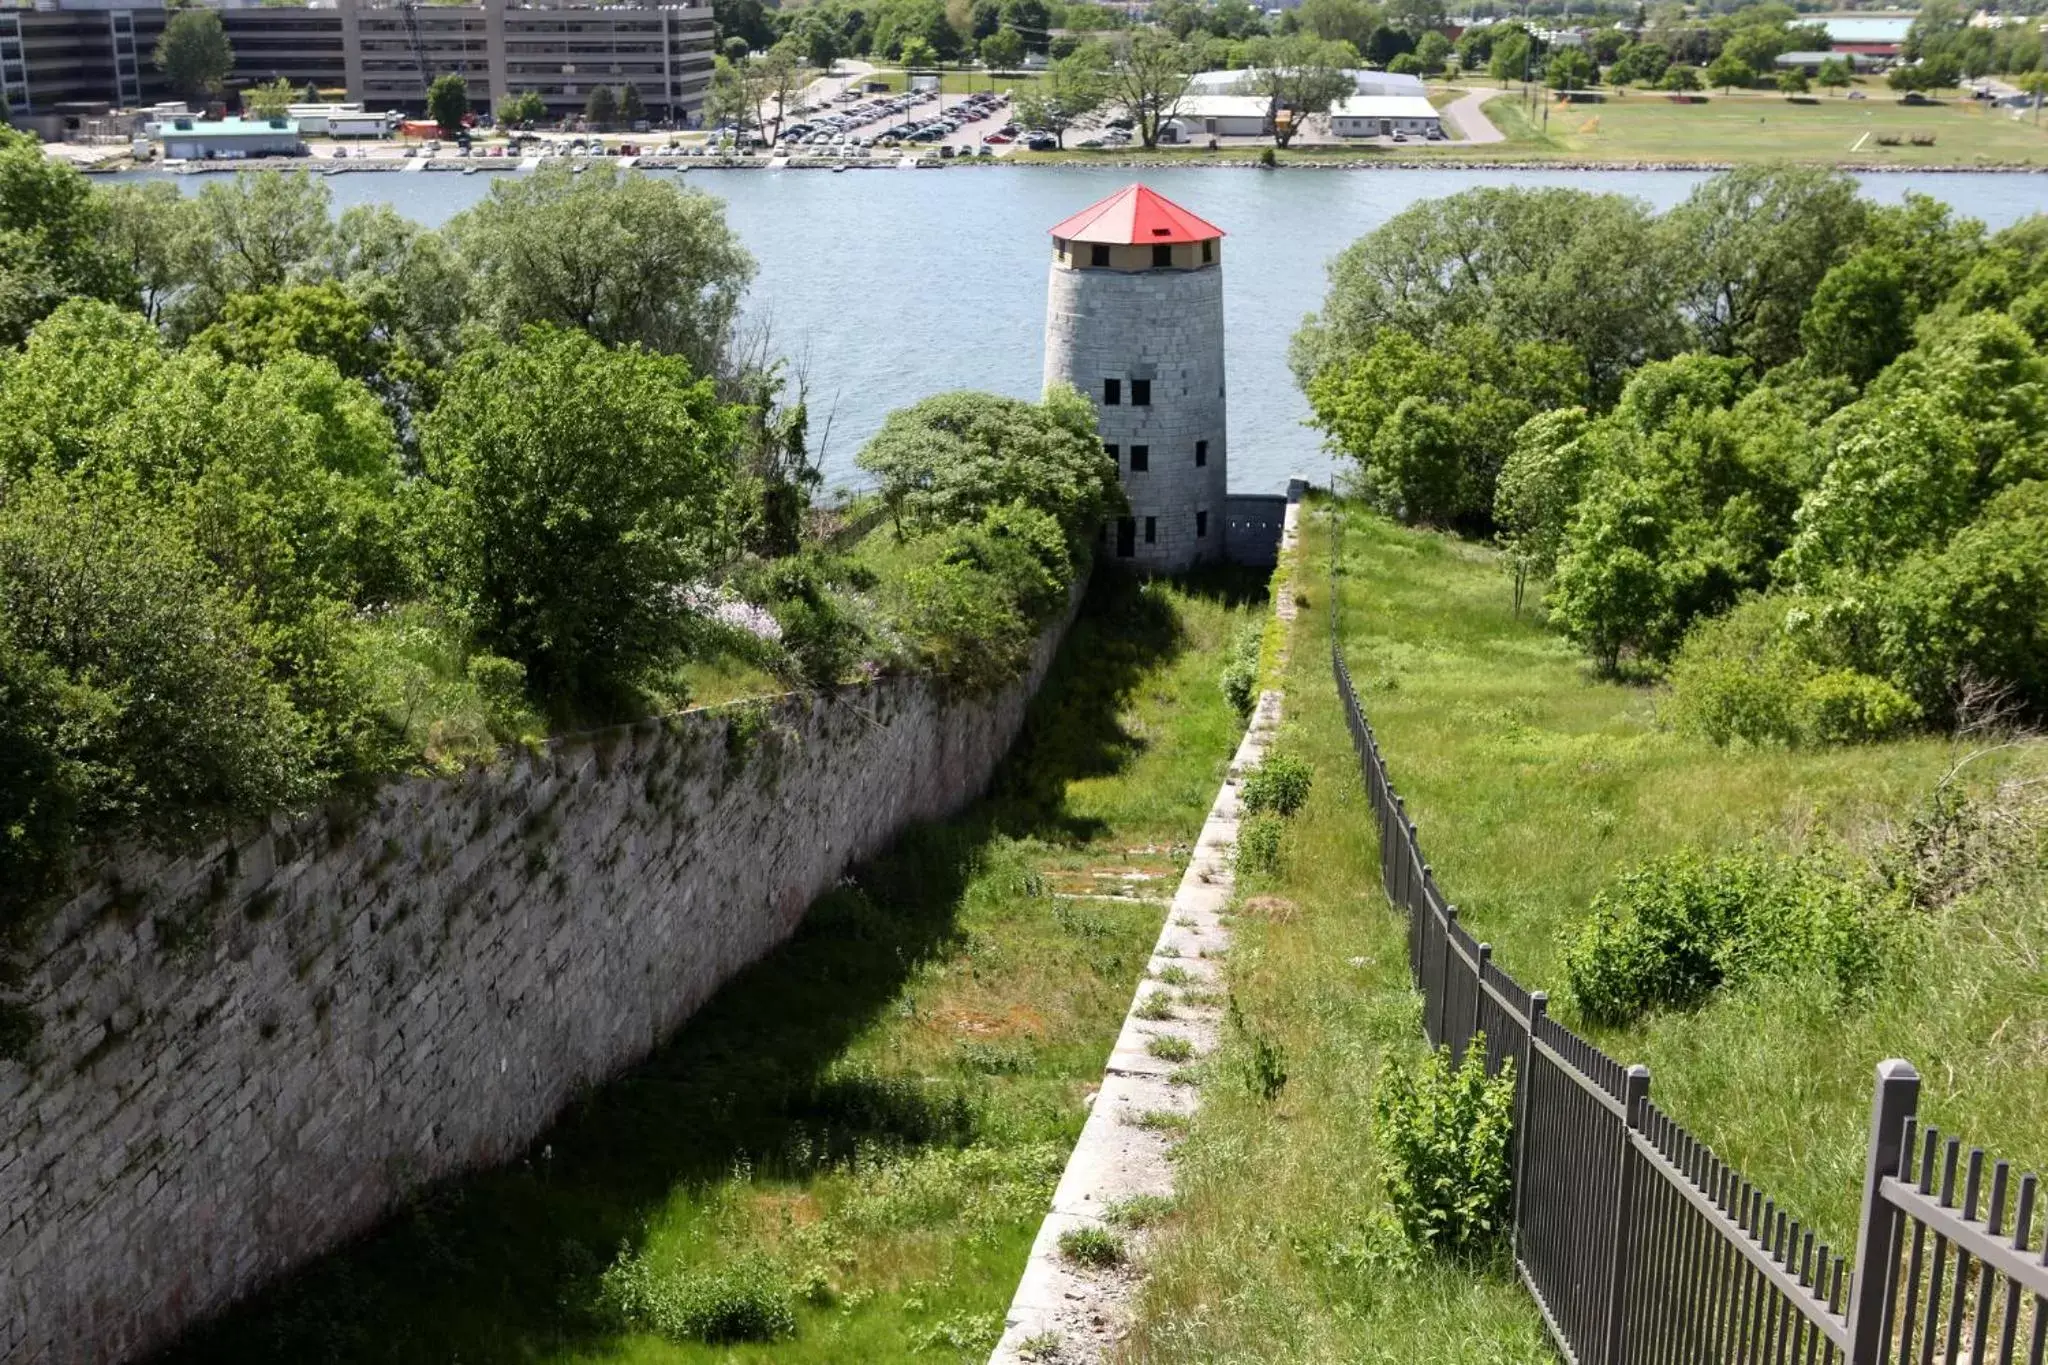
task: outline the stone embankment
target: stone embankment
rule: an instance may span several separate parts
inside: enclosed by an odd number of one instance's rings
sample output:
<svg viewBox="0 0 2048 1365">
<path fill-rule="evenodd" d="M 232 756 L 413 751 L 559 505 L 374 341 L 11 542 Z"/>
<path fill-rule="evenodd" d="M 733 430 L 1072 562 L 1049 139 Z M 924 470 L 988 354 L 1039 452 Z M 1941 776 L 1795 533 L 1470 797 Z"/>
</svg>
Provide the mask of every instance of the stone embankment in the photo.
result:
<svg viewBox="0 0 2048 1365">
<path fill-rule="evenodd" d="M 109 1363 L 133 1358 L 390 1212 L 428 1181 L 517 1155 L 579 1091 L 644 1057 L 733 975 L 787 938 L 816 896 L 914 822 L 949 815 L 979 794 L 1012 741 L 1063 632 L 1061 626 L 1040 639 L 1029 674 L 995 695 L 963 698 L 918 677 L 698 711 L 573 738 L 457 778 L 394 781 L 359 807 L 252 829 L 179 857 L 130 848 L 109 857 L 41 928 L 13 1003 L 30 1011 L 39 1031 L 24 1060 L 0 1060 L 0 1361 Z"/>
</svg>

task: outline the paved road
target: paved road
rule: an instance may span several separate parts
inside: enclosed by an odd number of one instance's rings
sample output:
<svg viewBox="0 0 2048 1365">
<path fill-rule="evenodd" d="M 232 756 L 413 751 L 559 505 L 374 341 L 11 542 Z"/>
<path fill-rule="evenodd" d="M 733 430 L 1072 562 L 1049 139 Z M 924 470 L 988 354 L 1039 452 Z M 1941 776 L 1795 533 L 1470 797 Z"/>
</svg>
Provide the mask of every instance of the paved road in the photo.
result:
<svg viewBox="0 0 2048 1365">
<path fill-rule="evenodd" d="M 1482 87 L 1466 94 L 1450 105 L 1444 112 L 1462 135 L 1464 141 L 1471 144 L 1490 144 L 1505 141 L 1505 136 L 1483 112 L 1483 104 L 1501 91 L 1488 87 Z"/>
</svg>

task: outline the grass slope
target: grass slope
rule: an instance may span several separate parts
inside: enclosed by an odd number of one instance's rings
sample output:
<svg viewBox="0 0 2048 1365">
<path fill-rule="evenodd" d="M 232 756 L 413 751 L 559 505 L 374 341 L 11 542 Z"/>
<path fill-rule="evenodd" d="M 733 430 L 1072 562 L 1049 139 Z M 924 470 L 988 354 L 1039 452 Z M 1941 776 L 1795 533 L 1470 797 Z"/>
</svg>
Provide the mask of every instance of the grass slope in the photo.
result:
<svg viewBox="0 0 2048 1365">
<path fill-rule="evenodd" d="M 1138 1323 L 1122 1353 L 1126 1362 L 1370 1362 L 1388 1365 L 1516 1365 L 1554 1360 L 1535 1308 L 1511 1274 L 1410 1256 L 1384 1201 L 1373 1143 L 1372 1098 L 1384 1064 L 1422 1052 L 1418 1005 L 1408 979 L 1404 924 L 1379 892 L 1371 821 L 1328 665 L 1325 592 L 1329 525 L 1319 516 L 1304 519 L 1301 598 L 1286 679 L 1286 719 L 1278 749 L 1314 759 L 1315 782 L 1306 809 L 1289 823 L 1280 872 L 1241 884 L 1228 984 L 1244 1022 L 1203 1069 L 1203 1105 L 1177 1155 L 1176 1209 L 1149 1258 Z M 1279 1047 L 1288 1081 L 1270 1104 L 1252 1084 L 1254 1038 Z"/>
<path fill-rule="evenodd" d="M 1441 883 L 1473 930 L 1526 986 L 1562 993 L 1559 936 L 1577 927 L 1592 896 L 1624 867 L 1680 848 L 1725 849 L 1751 841 L 1786 850 L 1827 838 L 1867 853 L 1918 811 L 1959 751 L 1939 737 L 1827 751 L 1722 750 L 1657 727 L 1654 692 L 1592 680 L 1580 656 L 1536 620 L 1512 616 L 1508 582 L 1490 551 L 1433 534 L 1403 530 L 1351 511 L 1341 585 L 1345 646 L 1355 682 Z M 1724 992 L 1699 1012 L 1659 1015 L 1638 1028 L 1595 1036 L 1616 1058 L 1652 1068 L 1652 1096 L 1835 1246 L 1848 1245 L 1855 1229 L 1873 1066 L 1888 1055 L 1910 1058 L 1924 1075 L 1922 1115 L 2028 1170 L 2048 1164 L 2048 873 L 2023 865 L 1925 919 L 1920 949 L 1873 1001 L 1839 1006 L 1823 991 L 1785 984 Z M 1973 785 L 2048 766 L 2039 748 L 1978 763 Z M 1315 747 L 1320 771 L 1336 772 L 1349 753 L 1333 729 Z M 1362 842 L 1370 825 L 1361 799 L 1351 837 Z"/>
<path fill-rule="evenodd" d="M 794 940 L 730 984 L 647 1063 L 589 1095 L 517 1164 L 435 1190 L 374 1235 L 296 1276 L 172 1352 L 174 1361 L 811 1362 L 975 1359 L 987 1354 L 1162 913 L 1128 898 L 1078 899 L 1140 871 L 1172 885 L 1242 727 L 1217 690 L 1215 658 L 1241 618 L 1249 580 L 1236 577 L 1167 588 L 1108 574 L 1096 586 L 989 797 L 956 820 L 917 829 L 814 906 Z M 661 1284 L 738 1265 L 798 1297 L 796 1336 L 773 1344 L 707 1346 L 624 1329 L 597 1308 L 599 1278 L 625 1249 Z"/>
</svg>

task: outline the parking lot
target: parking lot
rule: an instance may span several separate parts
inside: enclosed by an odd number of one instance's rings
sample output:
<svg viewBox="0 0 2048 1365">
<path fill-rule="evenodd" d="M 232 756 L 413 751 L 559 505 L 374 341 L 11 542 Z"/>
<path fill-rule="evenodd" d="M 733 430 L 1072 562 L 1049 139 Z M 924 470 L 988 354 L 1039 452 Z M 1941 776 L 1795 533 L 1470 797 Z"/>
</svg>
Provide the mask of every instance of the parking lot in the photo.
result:
<svg viewBox="0 0 2048 1365">
<path fill-rule="evenodd" d="M 1010 96 L 1007 91 L 944 96 L 934 91 L 915 91 L 891 95 L 864 95 L 851 89 L 822 104 L 797 106 L 776 141 L 777 153 L 810 158 L 854 160 L 878 156 L 924 155 L 936 152 L 940 157 L 995 156 L 1008 151 L 1020 131 L 1010 119 Z"/>
</svg>

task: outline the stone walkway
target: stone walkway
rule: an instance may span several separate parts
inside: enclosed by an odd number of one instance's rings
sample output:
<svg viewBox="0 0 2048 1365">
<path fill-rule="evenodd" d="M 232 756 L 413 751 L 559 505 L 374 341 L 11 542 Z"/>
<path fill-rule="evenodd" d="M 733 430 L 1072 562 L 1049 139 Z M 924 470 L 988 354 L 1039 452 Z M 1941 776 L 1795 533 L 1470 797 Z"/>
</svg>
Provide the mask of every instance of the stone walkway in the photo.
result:
<svg viewBox="0 0 2048 1365">
<path fill-rule="evenodd" d="M 1446 108 L 1444 112 L 1461 133 L 1463 142 L 1474 144 L 1492 144 L 1504 141 L 1506 137 L 1483 112 L 1483 105 L 1501 91 L 1490 87 L 1484 87 L 1465 94 Z"/>
<path fill-rule="evenodd" d="M 1116 1225 L 1117 1204 L 1139 1197 L 1171 1198 L 1173 1190 L 1172 1146 L 1199 1104 L 1199 1089 L 1175 1079 L 1184 1062 L 1165 1060 L 1150 1051 L 1155 1037 L 1185 1040 L 1197 1061 L 1216 1050 L 1224 1017 L 1222 963 L 1231 939 L 1223 918 L 1234 891 L 1232 860 L 1239 819 L 1239 785 L 1243 773 L 1257 766 L 1280 726 L 1283 696 L 1277 689 L 1263 692 L 1200 834 L 1105 1070 L 1104 1079 L 1034 1244 L 990 1365 L 1088 1365 L 1105 1359 L 1124 1331 L 1141 1277 L 1146 1234 Z M 1061 1235 L 1089 1227 L 1111 1229 L 1126 1245 L 1125 1265 L 1106 1268 L 1079 1267 L 1060 1254 Z M 1294 553 L 1299 500 L 1286 507 L 1281 556 Z M 1139 1014 L 1156 995 L 1170 1002 L 1169 1018 L 1146 1018 Z M 1296 608 L 1291 590 L 1273 605 L 1277 616 L 1291 622 Z"/>
</svg>

